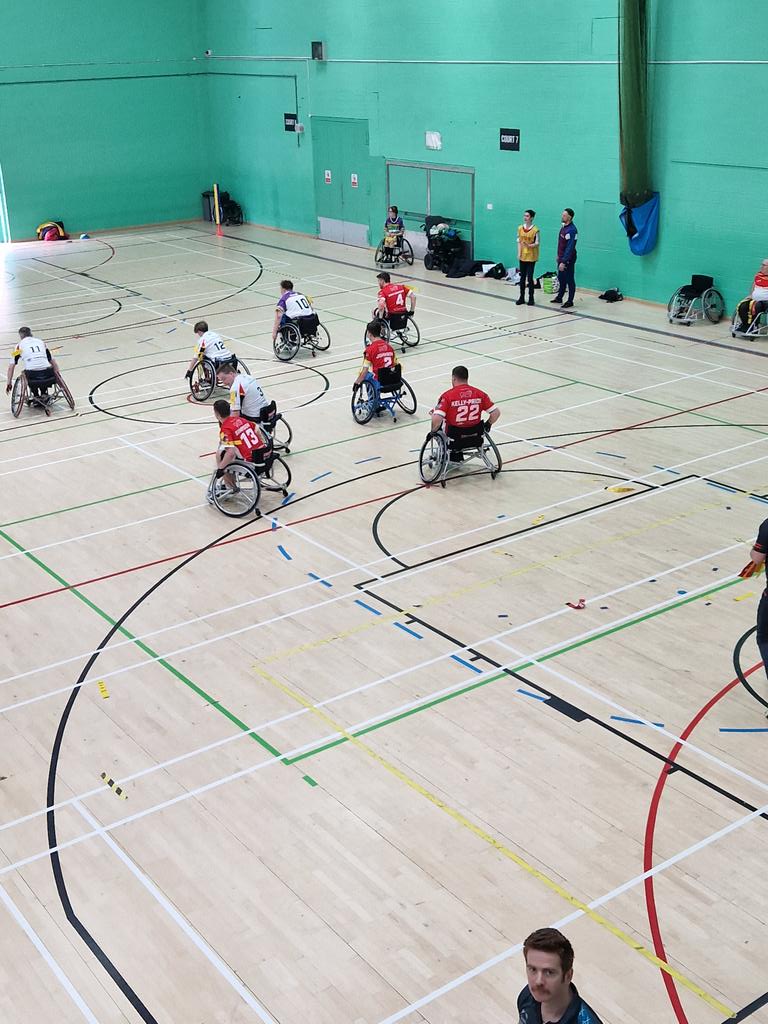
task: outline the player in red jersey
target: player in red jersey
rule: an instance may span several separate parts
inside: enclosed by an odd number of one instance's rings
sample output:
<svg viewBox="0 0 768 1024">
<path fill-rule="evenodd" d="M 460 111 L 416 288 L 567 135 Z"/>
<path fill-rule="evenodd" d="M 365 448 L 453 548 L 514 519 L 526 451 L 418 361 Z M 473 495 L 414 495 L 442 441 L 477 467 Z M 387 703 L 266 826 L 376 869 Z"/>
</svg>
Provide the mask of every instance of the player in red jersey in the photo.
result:
<svg viewBox="0 0 768 1024">
<path fill-rule="evenodd" d="M 416 307 L 416 293 L 410 286 L 400 283 L 392 283 L 390 273 L 381 271 L 377 276 L 380 286 L 377 305 L 374 315 L 388 320 L 393 331 L 400 330 L 405 326 L 408 317 L 413 315 Z"/>
<path fill-rule="evenodd" d="M 221 487 L 221 479 L 227 488 L 234 488 L 235 484 L 234 477 L 226 472 L 226 468 L 237 458 L 249 463 L 260 461 L 267 446 L 259 428 L 256 424 L 236 414 L 231 414 L 228 401 L 221 399 L 214 403 L 213 409 L 220 428 L 220 446 L 216 455 L 216 476 L 217 486 Z M 213 500 L 209 494 L 209 501 Z"/>
<path fill-rule="evenodd" d="M 394 350 L 389 342 L 382 337 L 382 326 L 379 320 L 373 320 L 367 325 L 366 334 L 366 343 L 363 366 L 355 382 L 356 387 L 367 378 L 379 382 L 379 374 L 382 369 L 394 368 L 397 364 L 397 358 Z"/>
<path fill-rule="evenodd" d="M 438 432 L 443 426 L 449 439 L 460 439 L 467 435 L 476 435 L 480 427 L 487 433 L 500 416 L 500 411 L 486 393 L 468 383 L 469 372 L 465 366 L 459 365 L 452 369 L 452 387 L 441 395 L 432 413 L 431 427 L 433 432 Z M 462 461 L 462 453 L 451 446 L 450 461 Z M 481 416 L 485 412 L 489 413 L 487 420 L 483 421 Z"/>
</svg>

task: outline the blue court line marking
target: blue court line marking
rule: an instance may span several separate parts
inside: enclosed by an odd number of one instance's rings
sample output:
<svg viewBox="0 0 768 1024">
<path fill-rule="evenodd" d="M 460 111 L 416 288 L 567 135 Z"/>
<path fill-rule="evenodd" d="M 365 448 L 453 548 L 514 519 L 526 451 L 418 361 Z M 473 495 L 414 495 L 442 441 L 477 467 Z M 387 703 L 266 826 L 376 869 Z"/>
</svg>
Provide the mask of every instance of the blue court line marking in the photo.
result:
<svg viewBox="0 0 768 1024">
<path fill-rule="evenodd" d="M 413 453 L 420 452 L 421 450 L 421 448 L 417 448 L 409 450 L 409 453 Z"/>
<path fill-rule="evenodd" d="M 382 612 L 370 606 L 361 600 L 359 599 L 355 599 L 355 603 L 373 614 L 379 616 L 383 613 Z"/>
<path fill-rule="evenodd" d="M 475 665 L 468 661 L 454 654 L 450 656 L 456 662 L 478 674 L 482 674 L 482 670 Z"/>
<path fill-rule="evenodd" d="M 625 723 L 632 724 L 644 725 L 647 723 L 638 719 L 612 715 L 609 717 L 613 720 Z M 664 723 L 656 722 L 651 722 L 652 725 L 659 728 L 664 728 Z"/>
<path fill-rule="evenodd" d="M 757 727 L 753 728 L 720 728 L 720 733 L 764 733 L 768 732 L 768 727 Z"/>
<path fill-rule="evenodd" d="M 761 497 L 756 495 L 749 495 L 749 499 L 764 503 L 768 503 L 768 498 Z"/>
<path fill-rule="evenodd" d="M 316 476 L 311 478 L 310 482 L 315 482 L 329 475 L 333 472 L 329 470 Z"/>
<path fill-rule="evenodd" d="M 600 451 L 596 451 L 595 454 L 616 458 L 621 459 L 626 459 L 626 456 L 621 455 L 613 453 L 604 452 Z"/>
<path fill-rule="evenodd" d="M 394 622 L 393 625 L 405 632 L 409 634 L 418 639 L 423 639 L 422 635 L 411 629 L 407 626 L 398 622 Z"/>
<path fill-rule="evenodd" d="M 282 545 L 278 545 L 278 550 L 281 554 L 286 560 L 292 560 L 292 557 L 286 550 Z"/>
<path fill-rule="evenodd" d="M 380 459 L 383 457 L 379 455 L 380 456 L 376 456 L 368 457 L 357 461 L 353 464 L 358 465 L 363 464 L 371 461 L 375 461 Z"/>
<path fill-rule="evenodd" d="M 171 333 L 177 330 L 176 326 L 166 331 L 165 333 Z"/>
<path fill-rule="evenodd" d="M 307 575 L 311 578 L 315 580 L 323 585 L 328 588 L 332 588 L 333 585 L 328 581 L 322 578 L 316 574 L 312 572 L 308 572 Z"/>
<path fill-rule="evenodd" d="M 737 493 L 736 489 L 732 487 L 712 481 L 706 479 L 705 483 L 710 486 L 726 491 L 729 493 Z"/>
<path fill-rule="evenodd" d="M 295 492 L 290 492 L 283 500 L 280 505 L 283 506 L 290 502 L 293 497 L 295 497 Z"/>
<path fill-rule="evenodd" d="M 671 473 L 676 475 L 680 475 L 680 471 L 671 468 L 658 465 L 654 464 L 653 468 L 666 472 Z"/>
<path fill-rule="evenodd" d="M 548 697 L 541 694 L 531 692 L 521 688 L 517 688 L 517 692 L 528 697 L 544 702 L 548 701 L 550 699 Z"/>
</svg>

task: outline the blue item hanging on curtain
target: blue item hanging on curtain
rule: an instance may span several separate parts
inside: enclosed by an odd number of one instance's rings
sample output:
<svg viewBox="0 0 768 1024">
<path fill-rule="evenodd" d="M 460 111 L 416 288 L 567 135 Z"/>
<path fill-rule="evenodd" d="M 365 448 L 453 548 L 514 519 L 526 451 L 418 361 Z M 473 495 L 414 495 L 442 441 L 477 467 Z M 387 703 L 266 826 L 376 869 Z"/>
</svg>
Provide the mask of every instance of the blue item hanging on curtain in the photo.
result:
<svg viewBox="0 0 768 1024">
<path fill-rule="evenodd" d="M 636 255 L 644 255 L 652 251 L 656 243 L 658 231 L 660 197 L 658 192 L 654 192 L 651 199 L 639 206 L 633 208 L 625 206 L 619 216 L 621 222 L 627 234 L 631 251 Z"/>
</svg>

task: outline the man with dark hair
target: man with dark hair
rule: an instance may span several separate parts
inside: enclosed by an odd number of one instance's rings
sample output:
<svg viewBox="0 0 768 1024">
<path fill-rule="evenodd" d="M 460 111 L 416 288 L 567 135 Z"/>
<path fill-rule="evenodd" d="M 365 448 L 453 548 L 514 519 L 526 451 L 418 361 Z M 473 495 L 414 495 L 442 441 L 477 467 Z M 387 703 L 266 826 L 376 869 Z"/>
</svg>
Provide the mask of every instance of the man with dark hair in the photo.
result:
<svg viewBox="0 0 768 1024">
<path fill-rule="evenodd" d="M 562 214 L 562 225 L 558 238 L 558 249 L 557 253 L 559 290 L 558 295 L 550 301 L 554 303 L 562 303 L 563 308 L 569 308 L 573 306 L 573 300 L 575 292 L 575 264 L 577 257 L 576 247 L 578 234 L 577 228 L 573 223 L 574 211 L 570 208 L 565 208 Z M 567 289 L 568 295 L 564 302 Z"/>
<path fill-rule="evenodd" d="M 453 439 L 460 443 L 462 437 L 477 434 L 480 427 L 487 432 L 500 416 L 500 412 L 486 393 L 468 383 L 469 371 L 464 365 L 458 365 L 452 369 L 452 388 L 441 395 L 432 413 L 431 428 L 434 433 L 444 426 L 448 439 Z M 450 460 L 454 462 L 463 462 L 463 456 L 459 446 L 451 445 Z M 488 419 L 483 423 L 482 412 L 488 412 Z"/>
<path fill-rule="evenodd" d="M 378 383 L 380 370 L 388 370 L 395 367 L 397 363 L 397 357 L 390 343 L 382 337 L 382 323 L 378 320 L 372 320 L 366 327 L 366 342 L 363 365 L 354 384 L 356 388 L 366 377 Z"/>
<path fill-rule="evenodd" d="M 239 415 L 231 413 L 229 403 L 222 398 L 214 402 L 213 411 L 219 424 L 220 436 L 220 445 L 216 455 L 216 469 L 215 480 L 211 484 L 217 488 L 217 497 L 225 496 L 234 489 L 235 480 L 232 474 L 227 472 L 227 468 L 237 458 L 250 463 L 258 460 L 267 446 L 258 426 Z M 214 502 L 210 488 L 206 496 L 209 502 Z"/>
<path fill-rule="evenodd" d="M 319 323 L 319 319 L 313 309 L 310 300 L 303 294 L 294 290 L 294 283 L 289 279 L 283 279 L 280 283 L 281 295 L 277 303 L 272 332 L 272 341 L 274 342 L 281 327 L 288 323 L 296 323 L 302 335 L 316 329 Z"/>
<path fill-rule="evenodd" d="M 379 283 L 379 289 L 377 307 L 373 314 L 390 320 L 390 325 L 393 330 L 399 330 L 405 325 L 408 314 L 413 315 L 416 305 L 416 294 L 413 288 L 402 283 L 392 283 L 390 273 L 383 271 L 376 276 Z"/>
<path fill-rule="evenodd" d="M 523 948 L 527 971 L 528 983 L 518 997 L 519 1024 L 602 1024 L 598 1016 L 581 997 L 572 982 L 574 954 L 570 941 L 558 930 L 551 928 L 543 928 L 535 931 L 526 938 Z"/>
</svg>

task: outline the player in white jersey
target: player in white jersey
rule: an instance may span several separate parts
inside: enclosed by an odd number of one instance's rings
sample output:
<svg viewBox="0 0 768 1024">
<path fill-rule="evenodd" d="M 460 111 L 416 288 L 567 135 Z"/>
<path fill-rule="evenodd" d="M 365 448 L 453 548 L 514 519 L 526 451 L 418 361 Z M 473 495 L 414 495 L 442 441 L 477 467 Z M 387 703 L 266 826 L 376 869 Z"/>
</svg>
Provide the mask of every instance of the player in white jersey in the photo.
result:
<svg viewBox="0 0 768 1024">
<path fill-rule="evenodd" d="M 308 298 L 304 295 L 294 290 L 293 282 L 287 279 L 280 281 L 281 295 L 276 307 L 272 333 L 273 344 L 276 339 L 280 328 L 289 322 L 295 322 L 303 335 L 310 334 L 318 328 L 319 320 Z"/>
<path fill-rule="evenodd" d="M 236 358 L 226 345 L 221 336 L 210 330 L 206 321 L 198 321 L 194 326 L 194 332 L 197 338 L 195 352 L 185 375 L 187 379 L 191 379 L 195 365 L 205 357 L 211 360 L 216 367 L 227 362 L 236 362 Z"/>
<path fill-rule="evenodd" d="M 218 377 L 220 381 L 230 392 L 229 400 L 231 413 L 235 415 L 239 415 L 254 422 L 261 421 L 262 411 L 270 405 L 264 392 L 257 380 L 249 374 L 238 373 L 234 366 L 228 363 L 219 368 Z"/>
<path fill-rule="evenodd" d="M 6 394 L 11 392 L 15 367 L 20 362 L 27 379 L 27 383 L 33 395 L 47 397 L 49 387 L 55 384 L 58 367 L 45 343 L 40 339 L 33 336 L 29 327 L 21 327 L 19 331 L 19 341 L 12 352 L 7 374 Z"/>
</svg>

